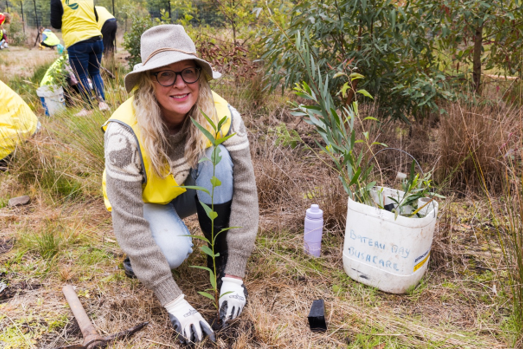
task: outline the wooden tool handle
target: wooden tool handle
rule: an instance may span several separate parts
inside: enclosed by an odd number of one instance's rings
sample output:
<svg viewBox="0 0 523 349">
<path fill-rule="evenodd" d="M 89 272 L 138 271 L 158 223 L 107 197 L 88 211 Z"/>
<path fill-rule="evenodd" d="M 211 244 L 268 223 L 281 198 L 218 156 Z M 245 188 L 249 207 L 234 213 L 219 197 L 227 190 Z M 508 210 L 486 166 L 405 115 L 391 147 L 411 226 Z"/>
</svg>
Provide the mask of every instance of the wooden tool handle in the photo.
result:
<svg viewBox="0 0 523 349">
<path fill-rule="evenodd" d="M 74 289 L 71 285 L 67 285 L 63 287 L 63 292 L 69 305 L 75 317 L 78 324 L 83 335 L 84 339 L 86 339 L 92 336 L 98 336 L 97 332 L 85 311 Z"/>
</svg>

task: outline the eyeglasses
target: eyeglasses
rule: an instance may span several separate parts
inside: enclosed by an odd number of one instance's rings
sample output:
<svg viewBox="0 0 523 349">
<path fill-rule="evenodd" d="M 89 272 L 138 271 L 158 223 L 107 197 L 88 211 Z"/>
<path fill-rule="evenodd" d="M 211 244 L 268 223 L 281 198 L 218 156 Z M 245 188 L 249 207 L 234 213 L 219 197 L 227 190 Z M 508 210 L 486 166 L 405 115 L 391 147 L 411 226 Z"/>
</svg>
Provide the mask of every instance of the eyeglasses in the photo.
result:
<svg viewBox="0 0 523 349">
<path fill-rule="evenodd" d="M 161 86 L 168 87 L 173 86 L 177 80 L 177 76 L 180 75 L 183 81 L 187 84 L 192 84 L 198 81 L 200 77 L 201 73 L 201 68 L 195 67 L 184 68 L 182 71 L 177 72 L 170 70 L 168 70 L 151 73 L 155 77 L 157 81 Z"/>
</svg>

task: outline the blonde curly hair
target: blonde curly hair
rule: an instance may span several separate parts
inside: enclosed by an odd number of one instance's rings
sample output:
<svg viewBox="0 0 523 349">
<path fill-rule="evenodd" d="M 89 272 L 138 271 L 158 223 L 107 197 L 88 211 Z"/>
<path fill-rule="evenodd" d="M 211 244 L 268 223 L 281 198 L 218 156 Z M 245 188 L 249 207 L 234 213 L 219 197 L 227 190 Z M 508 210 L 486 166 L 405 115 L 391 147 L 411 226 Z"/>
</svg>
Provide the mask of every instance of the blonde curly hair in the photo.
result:
<svg viewBox="0 0 523 349">
<path fill-rule="evenodd" d="M 133 104 L 138 125 L 140 129 L 142 141 L 142 146 L 154 170 L 160 177 L 165 178 L 170 172 L 167 153 L 168 149 L 168 140 L 169 132 L 167 127 L 162 118 L 160 108 L 154 92 L 154 81 L 152 76 L 147 71 L 141 74 L 137 90 L 135 91 Z M 211 128 L 203 114 L 204 113 L 213 120 L 216 120 L 216 111 L 211 89 L 203 73 L 199 80 L 199 93 L 197 101 L 193 107 L 186 116 L 182 127 L 179 132 L 187 133 L 187 137 L 185 145 L 184 156 L 192 168 L 196 167 L 199 159 L 203 154 L 207 144 L 207 140 L 199 129 L 191 122 L 191 118 L 195 119 L 199 124 L 209 129 Z"/>
</svg>

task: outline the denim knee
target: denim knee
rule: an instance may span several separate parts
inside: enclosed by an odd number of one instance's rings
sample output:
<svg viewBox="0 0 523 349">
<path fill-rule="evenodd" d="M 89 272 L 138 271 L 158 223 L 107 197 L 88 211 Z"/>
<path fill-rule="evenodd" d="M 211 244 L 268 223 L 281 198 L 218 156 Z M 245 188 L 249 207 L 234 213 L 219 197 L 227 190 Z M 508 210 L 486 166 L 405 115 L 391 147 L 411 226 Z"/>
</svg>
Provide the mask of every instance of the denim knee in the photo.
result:
<svg viewBox="0 0 523 349">
<path fill-rule="evenodd" d="M 179 267 L 189 256 L 192 252 L 192 247 L 187 244 L 179 244 L 171 246 L 165 246 L 161 249 L 166 258 L 171 269 L 175 269 Z"/>
</svg>

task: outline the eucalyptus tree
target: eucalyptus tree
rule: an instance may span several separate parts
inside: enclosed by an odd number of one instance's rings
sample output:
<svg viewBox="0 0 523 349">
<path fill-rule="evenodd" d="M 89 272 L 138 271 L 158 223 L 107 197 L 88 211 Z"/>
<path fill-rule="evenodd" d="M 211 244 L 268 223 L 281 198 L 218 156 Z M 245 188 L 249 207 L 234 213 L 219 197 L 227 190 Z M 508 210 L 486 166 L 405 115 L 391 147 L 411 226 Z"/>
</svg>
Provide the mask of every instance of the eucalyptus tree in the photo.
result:
<svg viewBox="0 0 523 349">
<path fill-rule="evenodd" d="M 279 86 L 290 87 L 307 79 L 295 45 L 298 33 L 306 43 L 314 57 L 317 69 L 325 75 L 334 76 L 337 72 L 345 71 L 349 68 L 365 76 L 360 82 L 361 86 L 375 96 L 380 106 L 381 115 L 407 119 L 408 115 L 419 115 L 425 110 L 440 110 L 436 101 L 440 98 L 452 98 L 446 76 L 439 71 L 434 51 L 433 26 L 438 14 L 431 12 L 425 12 L 423 7 L 415 1 L 371 0 L 303 0 L 287 11 L 287 16 L 272 17 L 272 27 L 261 34 L 265 50 L 263 58 L 268 66 L 269 85 L 273 90 Z M 338 103 L 350 104 L 354 95 L 349 95 L 348 99 L 338 98 Z M 334 91 L 338 91 L 340 87 L 333 80 L 330 88 Z"/>
<path fill-rule="evenodd" d="M 439 15 L 439 28 L 437 38 L 442 50 L 450 54 L 453 61 L 462 64 L 472 65 L 472 74 L 474 89 L 477 93 L 481 93 L 481 75 L 483 66 L 487 69 L 496 68 L 504 70 L 508 74 L 517 75 L 521 78 L 523 73 L 521 64 L 523 49 L 523 6 L 519 0 L 419 0 L 428 11 L 432 11 Z"/>
</svg>

